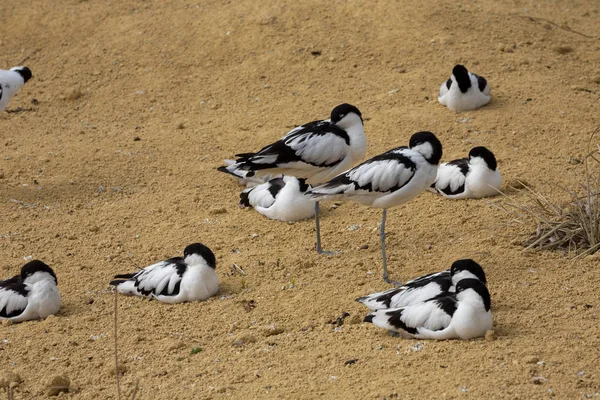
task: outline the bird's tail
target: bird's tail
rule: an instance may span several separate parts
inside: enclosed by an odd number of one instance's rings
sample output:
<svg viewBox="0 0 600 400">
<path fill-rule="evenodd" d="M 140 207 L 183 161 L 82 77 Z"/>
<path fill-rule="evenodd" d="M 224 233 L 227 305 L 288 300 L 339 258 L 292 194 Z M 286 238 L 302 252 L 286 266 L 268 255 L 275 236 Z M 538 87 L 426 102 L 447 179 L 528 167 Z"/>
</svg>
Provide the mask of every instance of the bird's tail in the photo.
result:
<svg viewBox="0 0 600 400">
<path fill-rule="evenodd" d="M 110 281 L 109 285 L 114 286 L 119 286 L 119 285 L 124 283 L 128 281 L 126 280 L 113 280 L 111 281 Z"/>
<path fill-rule="evenodd" d="M 123 274 L 115 275 L 114 278 L 119 279 L 129 279 L 133 278 L 136 273 L 130 273 L 126 274 Z"/>
<path fill-rule="evenodd" d="M 312 200 L 319 201 L 327 199 L 333 199 L 344 193 L 345 187 L 331 182 L 329 182 L 322 185 L 316 187 L 306 192 L 306 195 L 310 196 Z"/>
<path fill-rule="evenodd" d="M 382 292 L 376 293 L 369 295 L 360 297 L 354 300 L 360 303 L 372 310 L 377 310 L 382 309 L 389 308 L 391 298 L 398 292 L 393 289 L 393 293 Z"/>
<path fill-rule="evenodd" d="M 240 199 L 239 204 L 240 208 L 250 207 L 251 206 L 249 198 L 250 192 L 255 188 L 244 189 L 240 194 Z"/>
</svg>

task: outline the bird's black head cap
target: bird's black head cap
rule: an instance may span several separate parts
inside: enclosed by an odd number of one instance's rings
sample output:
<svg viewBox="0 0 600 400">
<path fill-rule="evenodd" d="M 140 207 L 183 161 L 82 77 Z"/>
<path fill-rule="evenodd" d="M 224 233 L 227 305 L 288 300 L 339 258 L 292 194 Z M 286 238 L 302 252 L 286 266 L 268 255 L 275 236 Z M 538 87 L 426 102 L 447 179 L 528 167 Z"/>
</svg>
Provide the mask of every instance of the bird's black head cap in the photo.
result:
<svg viewBox="0 0 600 400">
<path fill-rule="evenodd" d="M 453 276 L 462 271 L 467 271 L 471 273 L 476 276 L 479 280 L 485 284 L 487 284 L 486 277 L 482 267 L 478 263 L 471 259 L 462 259 L 454 262 L 451 267 L 450 272 L 452 276 Z"/>
<path fill-rule="evenodd" d="M 345 103 L 335 107 L 332 111 L 330 118 L 332 123 L 336 123 L 342 120 L 346 115 L 350 113 L 354 113 L 358 115 L 362 120 L 362 115 L 358 108 L 350 104 Z"/>
<path fill-rule="evenodd" d="M 38 272 L 46 272 L 53 276 L 57 284 L 57 278 L 54 272 L 48 265 L 43 262 L 39 260 L 32 260 L 24 265 L 21 270 L 21 280 L 25 280 L 28 277 Z"/>
<path fill-rule="evenodd" d="M 214 254 L 209 248 L 204 245 L 200 243 L 194 243 L 187 246 L 184 250 L 184 258 L 190 255 L 196 254 L 199 255 L 205 259 L 209 267 L 216 269 L 216 259 Z"/>
<path fill-rule="evenodd" d="M 471 149 L 469 153 L 469 158 L 477 157 L 481 157 L 487 164 L 489 169 L 495 171 L 497 167 L 497 161 L 494 154 L 487 148 L 482 146 L 478 146 Z"/>
<path fill-rule="evenodd" d="M 453 67 L 452 73 L 456 80 L 460 90 L 462 93 L 466 93 L 471 86 L 471 82 L 469 74 L 467 68 L 460 64 L 458 64 Z"/>
<path fill-rule="evenodd" d="M 476 279 L 463 279 L 457 283 L 456 288 L 456 292 L 457 294 L 466 290 L 472 289 L 480 295 L 483 301 L 486 311 L 489 311 L 491 307 L 491 300 L 489 292 L 485 284 L 480 281 Z"/>
<path fill-rule="evenodd" d="M 21 75 L 25 83 L 30 79 L 32 78 L 32 74 L 31 70 L 27 67 L 19 67 L 15 68 L 15 71 Z"/>
<path fill-rule="evenodd" d="M 416 133 L 412 135 L 409 142 L 409 146 L 411 149 L 421 144 L 430 143 L 432 148 L 432 152 L 429 156 L 425 156 L 428 162 L 432 164 L 438 164 L 441 159 L 442 155 L 442 147 L 441 143 L 437 137 L 432 132 L 426 131 L 422 131 Z"/>
</svg>

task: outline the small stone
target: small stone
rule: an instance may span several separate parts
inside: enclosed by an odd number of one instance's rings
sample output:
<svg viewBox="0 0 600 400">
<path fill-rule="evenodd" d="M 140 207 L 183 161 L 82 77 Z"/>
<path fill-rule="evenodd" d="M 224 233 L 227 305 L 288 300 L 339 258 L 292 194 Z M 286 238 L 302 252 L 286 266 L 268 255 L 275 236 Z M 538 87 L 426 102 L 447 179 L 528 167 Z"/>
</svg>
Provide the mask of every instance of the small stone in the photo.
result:
<svg viewBox="0 0 600 400">
<path fill-rule="evenodd" d="M 527 364 L 535 364 L 539 362 L 539 357 L 532 355 L 530 355 L 523 358 L 523 362 Z"/>
<path fill-rule="evenodd" d="M 356 364 L 354 363 L 358 362 L 358 359 L 351 359 L 346 361 L 345 360 L 344 365 L 347 365 L 345 366 Z"/>
<path fill-rule="evenodd" d="M 179 349 L 184 348 L 186 347 L 185 343 L 184 343 L 180 341 L 178 342 L 176 342 L 170 345 L 168 349 L 170 351 L 174 351 Z"/>
<path fill-rule="evenodd" d="M 77 100 L 83 96 L 83 94 L 80 89 L 76 88 L 69 90 L 64 96 L 65 101 L 66 100 L 73 101 Z"/>
<path fill-rule="evenodd" d="M 11 371 L 3 372 L 0 376 L 0 388 L 7 388 L 11 387 L 12 384 L 19 384 L 22 382 L 22 378 L 17 374 Z"/>
<path fill-rule="evenodd" d="M 227 213 L 227 209 L 223 207 L 219 208 L 213 208 L 208 212 L 212 215 L 226 214 Z"/>
<path fill-rule="evenodd" d="M 570 53 L 574 51 L 574 48 L 570 46 L 566 45 L 561 45 L 554 47 L 552 50 L 560 54 L 566 54 Z"/>
<path fill-rule="evenodd" d="M 485 340 L 490 341 L 494 341 L 495 339 L 495 332 L 492 330 L 487 330 L 485 334 Z"/>
<path fill-rule="evenodd" d="M 285 331 L 283 328 L 275 326 L 276 325 L 272 324 L 264 331 L 264 336 L 268 337 L 277 335 L 281 334 Z"/>
<path fill-rule="evenodd" d="M 243 335 L 237 339 L 232 342 L 232 346 L 237 347 L 241 347 L 249 343 L 254 343 L 257 341 L 255 337 L 251 335 Z"/>
<path fill-rule="evenodd" d="M 39 100 L 35 99 L 37 98 L 32 98 L 31 100 L 31 104 L 35 105 L 39 105 L 40 104 Z"/>
<path fill-rule="evenodd" d="M 369 248 L 369 245 L 368 244 L 364 244 L 360 246 L 359 249 L 360 250 L 365 250 Z"/>
<path fill-rule="evenodd" d="M 68 393 L 70 385 L 70 381 L 68 377 L 58 375 L 53 377 L 52 377 L 47 385 L 47 394 L 50 396 L 57 396 L 61 393 Z"/>
<path fill-rule="evenodd" d="M 532 378 L 532 383 L 537 384 L 535 385 L 540 385 L 546 383 L 547 383 L 547 379 L 541 376 L 536 376 Z"/>
<path fill-rule="evenodd" d="M 133 141 L 140 141 L 141 139 L 141 138 L 137 136 L 133 138 Z"/>
<path fill-rule="evenodd" d="M 176 129 L 179 129 L 180 130 L 185 128 L 185 126 L 183 122 L 179 122 L 178 124 L 177 122 Z"/>
</svg>

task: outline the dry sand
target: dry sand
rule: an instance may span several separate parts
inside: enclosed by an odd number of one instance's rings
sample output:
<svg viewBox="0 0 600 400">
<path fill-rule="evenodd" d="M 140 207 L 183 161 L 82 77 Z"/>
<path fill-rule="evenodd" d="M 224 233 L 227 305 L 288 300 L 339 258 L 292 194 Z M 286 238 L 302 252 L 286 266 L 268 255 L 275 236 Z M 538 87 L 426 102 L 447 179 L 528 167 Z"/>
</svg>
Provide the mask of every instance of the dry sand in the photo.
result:
<svg viewBox="0 0 600 400">
<path fill-rule="evenodd" d="M 353 298 L 389 287 L 380 279 L 380 250 L 376 228 L 381 212 L 348 202 L 325 213 L 322 222 L 324 247 L 343 251 L 339 256 L 318 256 L 314 250 L 314 226 L 312 220 L 289 224 L 267 220 L 255 212 L 237 208 L 238 185 L 215 168 L 237 152 L 255 150 L 281 136 L 296 124 L 327 117 L 332 107 L 344 101 L 357 105 L 364 113 L 369 157 L 406 142 L 418 130 L 433 130 L 444 144 L 444 161 L 463 156 L 475 145 L 486 145 L 496 153 L 509 196 L 526 201 L 525 194 L 509 190 L 506 184 L 521 179 L 558 201 L 564 198 L 552 185 L 570 183 L 583 168 L 573 160 L 587 153 L 590 136 L 599 124 L 600 62 L 600 7 L 597 1 L 425 1 L 421 2 L 347 1 L 91 1 L 5 0 L 0 3 L 0 68 L 27 64 L 35 75 L 8 107 L 23 111 L 0 116 L 0 277 L 17 274 L 27 255 L 44 260 L 56 270 L 64 304 L 59 314 L 44 321 L 0 326 L 0 383 L 10 381 L 9 371 L 18 374 L 22 382 L 13 384 L 16 398 L 47 398 L 49 381 L 58 374 L 70 380 L 69 397 L 81 399 L 115 399 L 113 347 L 113 297 L 107 285 L 112 275 L 179 254 L 188 243 L 201 240 L 216 252 L 222 290 L 211 301 L 168 306 L 138 298 L 119 297 L 119 338 L 123 393 L 128 395 L 139 381 L 138 399 L 304 398 L 507 398 L 598 398 L 600 389 L 600 341 L 597 257 L 573 262 L 560 253 L 523 253 L 517 238 L 533 226 L 508 224 L 510 218 L 491 205 L 504 199 L 451 201 L 427 193 L 388 214 L 388 251 L 392 277 L 401 280 L 448 267 L 454 259 L 472 257 L 485 266 L 493 301 L 495 340 L 424 342 L 395 338 L 369 324 L 360 323 L 366 311 Z M 437 104 L 438 88 L 458 61 L 490 80 L 493 100 L 478 111 L 457 114 Z M 329 323 L 344 312 L 351 314 L 339 328 Z M 231 274 L 234 262 L 248 275 Z"/>
</svg>

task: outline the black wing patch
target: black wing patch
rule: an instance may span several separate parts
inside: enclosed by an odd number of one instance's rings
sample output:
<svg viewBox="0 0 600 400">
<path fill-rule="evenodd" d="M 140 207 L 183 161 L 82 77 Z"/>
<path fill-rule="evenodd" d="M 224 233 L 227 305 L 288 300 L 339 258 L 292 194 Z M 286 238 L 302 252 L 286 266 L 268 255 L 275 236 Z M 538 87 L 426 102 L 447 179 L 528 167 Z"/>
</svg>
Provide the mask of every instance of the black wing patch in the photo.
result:
<svg viewBox="0 0 600 400">
<path fill-rule="evenodd" d="M 283 179 L 284 178 L 274 178 L 269 181 L 269 187 L 268 189 L 272 197 L 275 198 L 277 195 L 281 190 L 286 185 Z"/>
<path fill-rule="evenodd" d="M 477 77 L 479 90 L 480 90 L 482 93 L 487 85 L 487 81 L 484 77 L 478 76 Z"/>
<path fill-rule="evenodd" d="M 457 308 L 457 301 L 454 296 L 449 296 L 446 294 L 432 300 L 435 304 L 439 306 L 444 312 L 450 316 L 454 316 L 453 315 Z"/>
<path fill-rule="evenodd" d="M 448 162 L 448 165 L 452 165 L 458 167 L 463 175 L 466 176 L 469 170 L 469 158 L 462 158 L 464 159 L 459 159 Z M 449 195 L 456 195 L 464 192 L 465 188 L 464 182 L 463 184 L 459 186 L 456 190 L 452 191 L 450 185 L 444 188 L 440 189 L 444 194 Z"/>
<path fill-rule="evenodd" d="M 250 207 L 251 205 L 250 206 L 249 196 L 251 191 L 255 189 L 253 187 L 252 189 L 247 191 L 245 190 L 240 193 L 240 203 L 239 201 L 240 207 Z"/>
<path fill-rule="evenodd" d="M 25 285 L 22 281 L 20 275 L 11 278 L 0 282 L 0 288 L 8 292 L 11 291 L 18 295 L 23 297 L 27 297 L 28 291 Z M 4 308 L 0 309 L 0 318 L 11 318 L 19 316 L 23 312 L 25 308 L 12 310 L 9 314 L 7 311 L 5 306 Z"/>
<path fill-rule="evenodd" d="M 418 332 L 416 328 L 407 326 L 401 319 L 403 309 L 399 309 L 393 311 L 385 312 L 389 317 L 388 321 L 390 325 L 403 330 L 410 334 L 417 334 Z"/>
<path fill-rule="evenodd" d="M 450 77 L 446 82 L 446 86 L 448 90 L 451 88 L 452 81 Z"/>
</svg>

